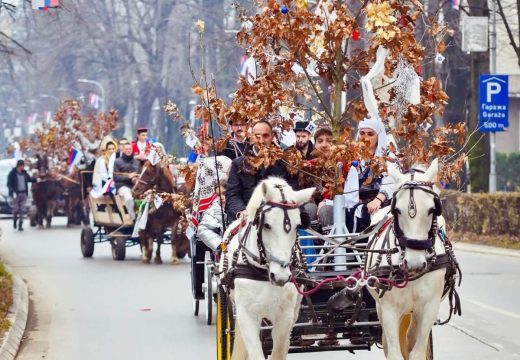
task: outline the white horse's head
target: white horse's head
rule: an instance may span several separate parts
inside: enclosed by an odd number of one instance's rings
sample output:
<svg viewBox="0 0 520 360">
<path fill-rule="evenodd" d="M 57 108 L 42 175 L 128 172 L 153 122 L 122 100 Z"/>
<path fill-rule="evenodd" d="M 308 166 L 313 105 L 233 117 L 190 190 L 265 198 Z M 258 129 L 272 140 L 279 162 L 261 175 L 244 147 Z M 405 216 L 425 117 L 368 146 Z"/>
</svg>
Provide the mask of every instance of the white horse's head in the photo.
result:
<svg viewBox="0 0 520 360">
<path fill-rule="evenodd" d="M 392 203 L 392 212 L 394 216 L 394 229 L 401 251 L 401 267 L 413 273 L 425 270 L 427 263 L 427 251 L 434 247 L 437 229 L 437 218 L 441 213 L 441 202 L 435 184 L 438 171 L 438 161 L 436 158 L 425 171 L 415 168 L 403 174 L 391 163 L 387 164 L 389 174 L 393 179 L 396 185 Z"/>
<path fill-rule="evenodd" d="M 247 213 L 254 218 L 257 228 L 259 249 L 263 249 L 259 256 L 264 256 L 268 267 L 270 282 L 281 287 L 291 279 L 291 273 L 289 268 L 296 240 L 296 231 L 300 223 L 300 212 L 299 207 L 309 201 L 316 188 L 310 188 L 298 191 L 294 191 L 284 179 L 274 177 L 270 177 L 259 184 L 255 189 L 247 206 Z"/>
</svg>

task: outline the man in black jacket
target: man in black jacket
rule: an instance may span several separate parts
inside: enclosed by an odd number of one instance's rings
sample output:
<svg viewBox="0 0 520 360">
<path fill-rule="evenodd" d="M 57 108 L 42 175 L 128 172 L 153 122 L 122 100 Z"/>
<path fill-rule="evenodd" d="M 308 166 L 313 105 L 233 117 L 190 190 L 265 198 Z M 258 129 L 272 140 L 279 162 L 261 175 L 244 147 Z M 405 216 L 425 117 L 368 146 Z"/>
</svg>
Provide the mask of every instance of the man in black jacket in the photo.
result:
<svg viewBox="0 0 520 360">
<path fill-rule="evenodd" d="M 232 132 L 231 137 L 227 142 L 224 150 L 217 155 L 223 155 L 233 160 L 247 153 L 251 146 L 251 145 L 247 138 L 247 125 L 245 121 L 241 119 L 233 119 L 229 121 Z"/>
<path fill-rule="evenodd" d="M 7 183 L 9 194 L 9 196 L 14 198 L 13 205 L 13 228 L 16 229 L 18 224 L 18 230 L 23 232 L 23 220 L 26 207 L 26 203 L 28 195 L 28 183 L 37 181 L 30 176 L 24 168 L 25 165 L 23 160 L 18 160 L 16 167 L 12 169 L 8 176 Z"/>
<path fill-rule="evenodd" d="M 123 148 L 123 154 L 114 161 L 114 180 L 118 195 L 123 197 L 127 210 L 132 219 L 135 219 L 134 201 L 131 190 L 135 183 L 138 181 L 140 169 L 140 161 L 134 158 L 132 144 L 126 143 Z"/>
<path fill-rule="evenodd" d="M 245 156 L 241 156 L 233 160 L 228 179 L 226 191 L 226 211 L 229 221 L 235 220 L 246 208 L 247 203 L 250 199 L 255 188 L 260 182 L 270 176 L 278 176 L 283 178 L 287 178 L 287 172 L 285 167 L 279 160 L 274 166 L 260 169 L 253 174 L 244 170 L 244 166 Z M 256 122 L 252 129 L 254 135 L 258 143 L 269 147 L 273 143 L 274 134 L 271 126 L 268 121 L 261 121 Z M 257 147 L 253 146 L 250 151 L 254 154 Z"/>
</svg>

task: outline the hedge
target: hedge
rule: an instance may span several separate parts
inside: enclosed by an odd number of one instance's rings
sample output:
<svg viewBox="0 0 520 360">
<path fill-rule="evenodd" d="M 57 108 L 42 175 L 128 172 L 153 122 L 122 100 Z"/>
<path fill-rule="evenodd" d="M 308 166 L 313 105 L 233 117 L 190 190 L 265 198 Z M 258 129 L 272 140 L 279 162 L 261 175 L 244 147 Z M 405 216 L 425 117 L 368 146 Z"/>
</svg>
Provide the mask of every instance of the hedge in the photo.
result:
<svg viewBox="0 0 520 360">
<path fill-rule="evenodd" d="M 450 230 L 455 233 L 464 235 L 464 240 L 472 239 L 471 234 L 478 236 L 471 242 L 488 243 L 499 242 L 495 245 L 506 246 L 510 246 L 506 243 L 516 244 L 520 244 L 520 192 L 500 192 L 492 194 L 486 193 L 476 193 L 470 194 L 453 191 L 446 191 L 441 194 L 443 206 L 443 212 Z"/>
</svg>

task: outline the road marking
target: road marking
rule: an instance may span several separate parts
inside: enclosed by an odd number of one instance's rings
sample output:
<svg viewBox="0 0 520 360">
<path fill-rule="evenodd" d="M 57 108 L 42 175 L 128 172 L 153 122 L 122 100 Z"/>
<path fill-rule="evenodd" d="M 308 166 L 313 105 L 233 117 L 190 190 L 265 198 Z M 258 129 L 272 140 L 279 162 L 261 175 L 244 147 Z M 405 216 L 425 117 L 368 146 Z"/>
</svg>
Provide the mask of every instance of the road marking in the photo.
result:
<svg viewBox="0 0 520 360">
<path fill-rule="evenodd" d="M 454 323 L 448 323 L 448 325 L 457 330 L 461 332 L 471 338 L 493 349 L 498 352 L 499 352 L 502 347 L 499 343 L 494 345 L 490 343 L 489 343 L 482 339 L 476 336 L 471 334 L 471 331 L 453 324 Z"/>
<path fill-rule="evenodd" d="M 475 300 L 462 297 L 460 298 L 464 301 L 465 301 L 469 302 L 475 305 L 480 307 L 494 312 L 503 315 L 507 317 L 512 318 L 519 320 L 520 320 L 520 315 L 513 312 L 492 306 Z"/>
</svg>

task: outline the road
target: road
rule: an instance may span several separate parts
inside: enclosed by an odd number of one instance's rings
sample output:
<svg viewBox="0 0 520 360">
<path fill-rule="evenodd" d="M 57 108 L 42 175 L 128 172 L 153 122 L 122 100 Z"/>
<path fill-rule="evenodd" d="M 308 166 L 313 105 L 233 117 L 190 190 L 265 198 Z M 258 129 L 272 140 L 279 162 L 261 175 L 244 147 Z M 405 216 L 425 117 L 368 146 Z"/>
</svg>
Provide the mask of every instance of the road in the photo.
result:
<svg viewBox="0 0 520 360">
<path fill-rule="evenodd" d="M 66 229 L 63 218 L 58 218 L 53 229 L 40 230 L 28 228 L 22 233 L 13 231 L 10 220 L 0 220 L 3 233 L 0 243 L 0 257 L 26 280 L 31 292 L 30 317 L 25 339 L 17 359 L 21 360 L 48 359 L 56 360 L 151 359 L 215 359 L 215 327 L 205 325 L 203 315 L 196 319 L 192 314 L 192 308 L 188 259 L 177 266 L 163 265 L 145 265 L 140 262 L 140 250 L 136 247 L 127 249 L 127 259 L 123 262 L 112 261 L 109 244 L 97 245 L 93 259 L 82 259 L 79 247 L 80 228 Z M 520 293 L 520 258 L 457 252 L 464 274 L 461 290 L 463 316 L 454 318 L 449 325 L 434 328 L 434 351 L 437 359 L 477 360 L 482 359 L 520 359 L 520 306 L 518 300 Z M 370 352 L 360 352 L 355 355 L 341 352 L 330 353 L 289 355 L 289 359 L 351 359 L 385 359 L 381 350 L 375 349 Z M 168 259 L 170 252 L 166 246 L 163 259 Z"/>
</svg>

